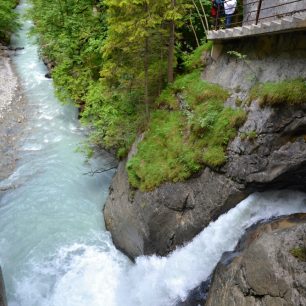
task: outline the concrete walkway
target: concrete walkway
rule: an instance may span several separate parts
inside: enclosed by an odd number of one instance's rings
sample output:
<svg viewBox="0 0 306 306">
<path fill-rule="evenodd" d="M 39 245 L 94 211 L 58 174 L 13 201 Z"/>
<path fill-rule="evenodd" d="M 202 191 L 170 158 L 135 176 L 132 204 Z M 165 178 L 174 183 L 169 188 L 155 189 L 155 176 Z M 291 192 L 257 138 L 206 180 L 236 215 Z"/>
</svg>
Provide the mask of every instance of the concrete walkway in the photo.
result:
<svg viewBox="0 0 306 306">
<path fill-rule="evenodd" d="M 263 21 L 257 24 L 250 25 L 246 25 L 239 27 L 209 31 L 207 36 L 208 40 L 218 41 L 225 40 L 236 39 L 244 37 L 263 35 L 297 31 L 302 30 L 306 30 L 306 11 L 293 16 L 289 16 L 281 18 L 277 20 L 269 21 Z"/>
</svg>

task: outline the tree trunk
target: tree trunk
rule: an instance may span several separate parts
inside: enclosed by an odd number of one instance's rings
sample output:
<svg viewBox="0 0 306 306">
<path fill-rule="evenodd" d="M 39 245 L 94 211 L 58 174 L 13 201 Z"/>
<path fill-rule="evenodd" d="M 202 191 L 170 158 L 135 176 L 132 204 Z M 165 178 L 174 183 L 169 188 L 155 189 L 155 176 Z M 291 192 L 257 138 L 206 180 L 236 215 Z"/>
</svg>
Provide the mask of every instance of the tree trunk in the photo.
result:
<svg viewBox="0 0 306 306">
<path fill-rule="evenodd" d="M 207 32 L 209 29 L 209 25 L 205 11 L 202 1 L 201 0 L 199 1 L 202 9 L 202 10 L 205 20 Z"/>
<path fill-rule="evenodd" d="M 192 0 L 194 7 L 195 7 L 201 22 L 204 32 L 207 38 L 207 30 L 204 23 L 203 19 L 197 5 L 196 4 L 194 0 Z"/>
<path fill-rule="evenodd" d="M 190 18 L 190 24 L 193 34 L 194 34 L 197 45 L 198 48 L 200 46 L 198 36 L 197 38 L 197 34 L 193 25 L 191 15 Z"/>
<path fill-rule="evenodd" d="M 169 37 L 168 56 L 168 83 L 172 83 L 174 79 L 174 70 L 173 66 L 174 62 L 174 53 L 175 45 L 174 47 L 175 41 L 175 21 L 173 20 L 171 20 L 169 24 Z M 176 0 L 172 0 L 172 8 L 174 9 L 176 4 Z"/>
<path fill-rule="evenodd" d="M 149 118 L 149 92 L 148 88 L 149 84 L 149 61 L 148 57 L 149 51 L 149 40 L 147 36 L 145 39 L 144 62 L 144 70 L 145 74 L 144 91 L 144 97 L 145 103 L 146 117 Z"/>
</svg>

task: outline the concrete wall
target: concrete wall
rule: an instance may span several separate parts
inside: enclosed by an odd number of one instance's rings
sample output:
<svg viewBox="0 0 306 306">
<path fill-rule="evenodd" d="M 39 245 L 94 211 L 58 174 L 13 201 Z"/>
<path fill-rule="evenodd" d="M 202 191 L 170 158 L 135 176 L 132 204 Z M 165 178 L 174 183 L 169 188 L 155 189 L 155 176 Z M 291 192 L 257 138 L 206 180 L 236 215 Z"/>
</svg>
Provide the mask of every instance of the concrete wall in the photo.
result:
<svg viewBox="0 0 306 306">
<path fill-rule="evenodd" d="M 293 0 L 263 0 L 262 3 L 260 15 L 261 22 L 275 20 L 283 16 L 291 13 L 297 10 L 305 10 L 304 13 L 306 12 L 306 0 L 302 0 L 298 2 L 293 3 L 292 4 Z M 259 0 L 243 0 L 244 8 L 244 14 L 243 23 L 244 25 L 251 24 L 255 23 L 256 16 L 256 12 L 258 7 Z M 284 5 L 274 8 L 269 8 L 272 6 L 280 5 L 282 4 Z M 274 15 L 278 15 L 274 17 L 269 17 Z"/>
</svg>

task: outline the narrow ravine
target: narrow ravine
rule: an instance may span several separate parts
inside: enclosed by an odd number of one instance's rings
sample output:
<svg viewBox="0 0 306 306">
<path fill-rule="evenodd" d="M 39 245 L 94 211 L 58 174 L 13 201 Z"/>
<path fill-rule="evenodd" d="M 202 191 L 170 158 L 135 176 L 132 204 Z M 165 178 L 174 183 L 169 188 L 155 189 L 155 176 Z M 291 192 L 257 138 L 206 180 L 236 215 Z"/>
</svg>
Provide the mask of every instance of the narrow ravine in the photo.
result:
<svg viewBox="0 0 306 306">
<path fill-rule="evenodd" d="M 9 306 L 160 306 L 175 305 L 177 301 L 184 300 L 190 290 L 198 285 L 209 276 L 224 252 L 232 250 L 246 229 L 255 222 L 277 216 L 306 211 L 306 194 L 290 191 L 281 191 L 262 194 L 254 194 L 212 223 L 190 243 L 164 258 L 154 256 L 138 258 L 134 265 L 113 246 L 111 239 L 103 224 L 102 207 L 108 192 L 108 188 L 113 173 L 109 172 L 92 177 L 83 174 L 93 169 L 99 168 L 109 163 L 108 158 L 95 160 L 89 164 L 84 162 L 84 156 L 74 151 L 86 137 L 77 120 L 76 110 L 72 107 L 60 105 L 54 95 L 52 81 L 45 78 L 46 68 L 39 59 L 36 44 L 25 35 L 32 24 L 27 20 L 19 35 L 14 38 L 13 44 L 24 48 L 15 56 L 14 61 L 29 108 L 28 121 L 18 151 L 19 161 L 14 173 L 0 185 L 13 187 L 0 198 L 0 263 L 3 269 L 7 292 Z M 21 1 L 18 11 L 23 14 L 27 6 L 26 1 Z"/>
</svg>

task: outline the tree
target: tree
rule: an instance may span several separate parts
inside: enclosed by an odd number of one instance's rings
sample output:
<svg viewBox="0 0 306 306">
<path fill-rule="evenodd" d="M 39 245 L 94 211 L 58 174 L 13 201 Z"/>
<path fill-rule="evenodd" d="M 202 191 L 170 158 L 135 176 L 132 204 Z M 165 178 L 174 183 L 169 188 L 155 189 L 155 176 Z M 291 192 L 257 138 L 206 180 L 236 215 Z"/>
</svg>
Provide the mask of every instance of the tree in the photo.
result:
<svg viewBox="0 0 306 306">
<path fill-rule="evenodd" d="M 18 28 L 19 24 L 17 18 L 17 14 L 13 12 L 13 9 L 16 5 L 17 4 L 15 0 L 1 0 L 0 5 L 0 42 L 8 43 L 10 39 L 10 34 Z"/>
</svg>

